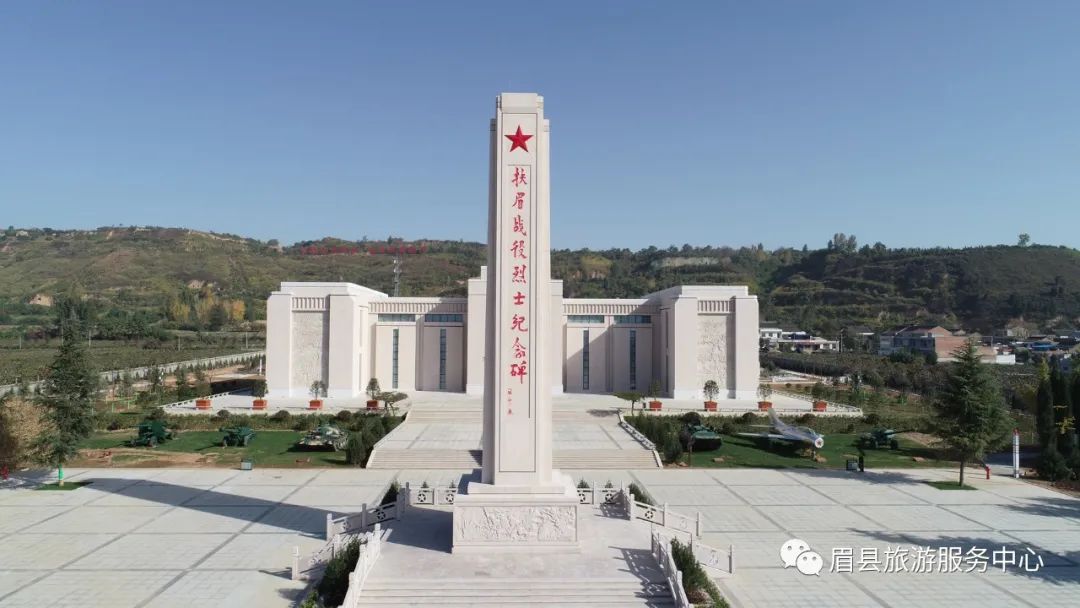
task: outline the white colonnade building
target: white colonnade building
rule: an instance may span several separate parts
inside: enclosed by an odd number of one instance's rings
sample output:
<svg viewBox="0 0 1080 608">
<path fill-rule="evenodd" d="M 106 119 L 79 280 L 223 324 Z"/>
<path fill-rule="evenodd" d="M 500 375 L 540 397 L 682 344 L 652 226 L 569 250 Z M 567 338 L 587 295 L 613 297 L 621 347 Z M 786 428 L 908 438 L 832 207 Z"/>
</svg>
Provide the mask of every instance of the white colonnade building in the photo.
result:
<svg viewBox="0 0 1080 608">
<path fill-rule="evenodd" d="M 484 394 L 484 355 L 487 290 L 486 268 L 479 277 L 468 281 L 468 297 L 396 297 L 351 283 L 285 282 L 267 299 L 267 397 L 306 397 L 313 382 L 324 382 L 329 398 L 361 398 L 370 378 L 377 378 L 383 391 L 440 391 Z M 552 393 L 611 393 L 619 391 L 646 392 L 653 380 L 659 382 L 663 398 L 698 399 L 707 380 L 717 381 L 721 399 L 755 399 L 758 382 L 758 301 L 745 286 L 678 286 L 634 299 L 563 299 L 561 281 L 553 280 L 550 288 L 552 368 L 562 372 L 553 375 Z"/>
</svg>

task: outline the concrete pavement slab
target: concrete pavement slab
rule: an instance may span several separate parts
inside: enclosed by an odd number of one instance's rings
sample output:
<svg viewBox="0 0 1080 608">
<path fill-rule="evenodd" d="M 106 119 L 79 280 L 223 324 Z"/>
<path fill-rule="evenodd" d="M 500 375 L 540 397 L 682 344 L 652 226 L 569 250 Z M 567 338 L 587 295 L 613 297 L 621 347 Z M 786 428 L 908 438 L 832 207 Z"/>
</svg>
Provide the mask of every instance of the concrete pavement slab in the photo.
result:
<svg viewBox="0 0 1080 608">
<path fill-rule="evenodd" d="M 42 534 L 20 533 L 4 540 L 0 552 L 0 570 L 9 569 L 33 568 L 38 569 L 57 569 L 86 555 L 105 544 L 119 537 L 112 534 Z"/>
<path fill-rule="evenodd" d="M 81 569 L 121 571 L 149 569 L 156 570 L 176 570 L 190 568 L 233 536 L 229 534 L 216 534 L 134 534 L 126 535 L 87 555 L 67 567 L 68 570 Z"/>
</svg>

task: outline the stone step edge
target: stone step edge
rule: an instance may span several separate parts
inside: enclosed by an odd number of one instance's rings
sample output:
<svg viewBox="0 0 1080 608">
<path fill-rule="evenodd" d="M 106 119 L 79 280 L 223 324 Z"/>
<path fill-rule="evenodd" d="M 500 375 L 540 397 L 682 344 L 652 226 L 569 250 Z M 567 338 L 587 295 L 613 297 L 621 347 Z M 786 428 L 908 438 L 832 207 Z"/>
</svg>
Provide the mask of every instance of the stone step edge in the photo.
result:
<svg viewBox="0 0 1080 608">
<path fill-rule="evenodd" d="M 406 584 L 411 586 L 420 585 L 456 585 L 476 587 L 477 584 L 492 584 L 509 586 L 544 585 L 617 585 L 638 588 L 648 585 L 667 585 L 666 580 L 657 572 L 657 580 L 643 581 L 639 579 L 613 578 L 525 578 L 518 577 L 510 578 L 492 578 L 486 577 L 464 578 L 434 578 L 428 579 L 401 577 L 368 579 L 365 585 L 366 590 L 372 585 L 377 586 L 391 584 L 395 586 Z"/>
</svg>

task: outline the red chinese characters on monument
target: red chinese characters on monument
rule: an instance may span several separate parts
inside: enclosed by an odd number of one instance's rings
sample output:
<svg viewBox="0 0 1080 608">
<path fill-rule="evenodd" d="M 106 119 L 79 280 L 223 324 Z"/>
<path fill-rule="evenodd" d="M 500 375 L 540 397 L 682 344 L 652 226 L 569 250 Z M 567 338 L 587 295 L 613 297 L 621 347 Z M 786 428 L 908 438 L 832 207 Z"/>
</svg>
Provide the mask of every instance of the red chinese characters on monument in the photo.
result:
<svg viewBox="0 0 1080 608">
<path fill-rule="evenodd" d="M 528 288 L 531 278 L 527 261 L 529 257 L 529 218 L 531 202 L 530 190 L 531 166 L 511 164 L 515 161 L 526 160 L 530 151 L 527 143 L 533 136 L 523 132 L 521 126 L 516 126 L 514 132 L 506 137 L 511 143 L 505 153 L 510 162 L 506 167 L 508 182 L 505 197 L 507 220 L 503 253 L 508 261 L 506 265 L 509 283 L 519 288 L 508 291 L 510 306 L 508 328 L 513 339 L 509 346 L 507 365 L 505 372 L 510 385 L 524 385 L 529 372 L 529 357 L 530 333 Z M 506 395 L 506 414 L 512 414 L 512 389 L 508 388 Z"/>
</svg>

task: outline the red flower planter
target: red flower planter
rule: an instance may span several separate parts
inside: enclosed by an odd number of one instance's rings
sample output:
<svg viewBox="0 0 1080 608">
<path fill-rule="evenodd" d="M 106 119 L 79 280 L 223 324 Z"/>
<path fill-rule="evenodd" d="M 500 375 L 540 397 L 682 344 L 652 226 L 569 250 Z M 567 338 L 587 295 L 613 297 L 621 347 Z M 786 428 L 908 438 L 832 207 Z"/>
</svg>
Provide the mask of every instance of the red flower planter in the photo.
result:
<svg viewBox="0 0 1080 608">
<path fill-rule="evenodd" d="M 323 408 L 323 401 L 320 399 L 314 399 L 309 401 L 309 410 L 319 410 Z"/>
<path fill-rule="evenodd" d="M 651 401 L 648 403 L 650 411 L 651 410 L 661 410 L 662 408 L 662 402 L 658 401 Z"/>
<path fill-rule="evenodd" d="M 704 401 L 705 411 L 713 411 L 713 412 L 717 411 L 717 402 L 713 401 Z"/>
<path fill-rule="evenodd" d="M 813 404 L 813 412 L 825 412 L 828 404 L 824 401 L 814 401 Z"/>
<path fill-rule="evenodd" d="M 209 410 L 211 407 L 211 400 L 207 399 L 196 399 L 195 405 L 197 410 Z"/>
<path fill-rule="evenodd" d="M 379 402 L 376 400 L 367 400 L 366 403 L 367 410 L 378 410 L 378 406 Z"/>
<path fill-rule="evenodd" d="M 261 398 L 257 398 L 253 400 L 253 410 L 265 410 L 267 406 L 267 401 Z"/>
<path fill-rule="evenodd" d="M 768 401 L 758 401 L 758 409 L 761 411 L 766 411 L 772 408 L 772 403 Z"/>
</svg>

